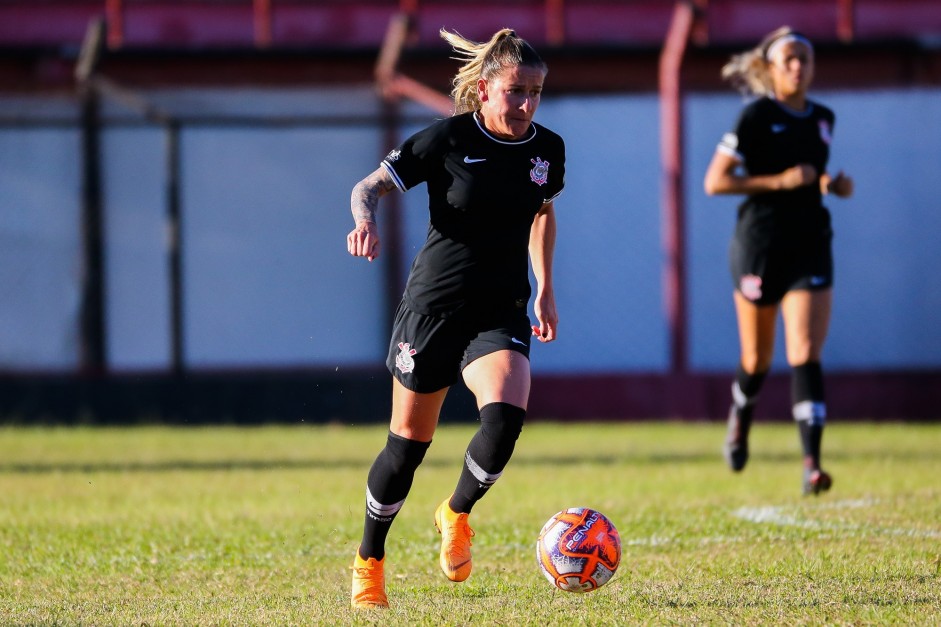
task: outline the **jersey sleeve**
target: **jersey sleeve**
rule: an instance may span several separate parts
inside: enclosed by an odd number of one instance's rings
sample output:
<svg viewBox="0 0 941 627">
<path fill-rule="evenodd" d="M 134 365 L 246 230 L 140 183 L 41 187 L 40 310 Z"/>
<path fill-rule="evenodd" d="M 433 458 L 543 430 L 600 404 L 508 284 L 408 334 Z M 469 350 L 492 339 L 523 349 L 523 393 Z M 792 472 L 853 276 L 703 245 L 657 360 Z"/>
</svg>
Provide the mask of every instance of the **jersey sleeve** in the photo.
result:
<svg viewBox="0 0 941 627">
<path fill-rule="evenodd" d="M 557 146 L 554 151 L 554 155 L 555 163 L 552 163 L 552 173 L 544 200 L 544 204 L 554 201 L 563 191 L 565 183 L 565 147 L 564 142 L 561 137 L 556 136 Z"/>
<path fill-rule="evenodd" d="M 436 164 L 440 164 L 443 157 L 443 151 L 442 147 L 447 145 L 446 130 L 442 120 L 410 136 L 400 145 L 388 153 L 381 163 L 382 167 L 389 173 L 397 187 L 404 192 L 419 184 L 428 180 L 431 169 Z"/>
<path fill-rule="evenodd" d="M 733 130 L 724 134 L 717 146 L 718 151 L 731 157 L 740 163 L 744 164 L 754 148 L 756 124 L 755 106 L 748 106 L 740 114 Z"/>
</svg>

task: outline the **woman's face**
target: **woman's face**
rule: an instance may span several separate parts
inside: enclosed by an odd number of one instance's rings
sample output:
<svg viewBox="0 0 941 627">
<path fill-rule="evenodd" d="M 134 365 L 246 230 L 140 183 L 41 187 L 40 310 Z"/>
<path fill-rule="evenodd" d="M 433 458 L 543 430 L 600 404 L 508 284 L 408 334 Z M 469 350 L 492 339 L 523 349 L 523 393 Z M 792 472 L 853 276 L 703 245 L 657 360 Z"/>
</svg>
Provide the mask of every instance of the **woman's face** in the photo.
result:
<svg viewBox="0 0 941 627">
<path fill-rule="evenodd" d="M 769 69 L 775 93 L 778 98 L 784 98 L 794 95 L 805 95 L 813 78 L 814 68 L 813 52 L 805 43 L 798 41 L 790 41 L 777 46 L 772 57 L 769 62 Z"/>
<path fill-rule="evenodd" d="M 535 112 L 539 105 L 545 74 L 542 69 L 525 66 L 506 67 L 503 72 L 490 79 L 479 79 L 477 84 L 478 96 L 481 103 L 480 113 L 488 131 L 502 139 L 520 139 L 528 132 Z"/>
</svg>

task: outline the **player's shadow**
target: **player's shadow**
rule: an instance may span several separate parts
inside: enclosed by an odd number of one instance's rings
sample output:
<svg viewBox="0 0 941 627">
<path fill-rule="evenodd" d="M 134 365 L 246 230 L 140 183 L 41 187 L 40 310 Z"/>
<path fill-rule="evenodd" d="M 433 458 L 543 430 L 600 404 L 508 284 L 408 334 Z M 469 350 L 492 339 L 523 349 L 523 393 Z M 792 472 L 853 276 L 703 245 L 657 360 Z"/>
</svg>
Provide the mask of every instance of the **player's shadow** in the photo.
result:
<svg viewBox="0 0 941 627">
<path fill-rule="evenodd" d="M 362 457 L 351 459 L 280 459 L 172 460 L 141 462 L 128 461 L 120 462 L 0 462 L 0 474 L 101 473 L 155 473 L 185 471 L 223 472 L 236 471 L 324 470 L 357 469 L 367 471 L 375 458 Z M 587 451 L 565 455 L 518 454 L 510 461 L 514 467 L 541 466 L 553 467 L 583 464 L 610 466 L 628 464 L 672 465 L 681 463 L 696 464 L 712 464 L 721 461 L 720 453 L 699 451 L 683 452 L 664 451 L 622 455 L 600 455 Z M 915 451 L 894 450 L 890 451 L 874 451 L 846 452 L 835 451 L 827 454 L 827 459 L 857 463 L 880 460 L 897 461 L 936 461 L 938 452 L 921 450 Z M 787 463 L 794 460 L 799 453 L 772 452 L 768 453 L 752 453 L 751 462 Z M 456 466 L 461 462 L 459 456 L 456 461 L 451 459 L 426 459 L 421 466 L 444 468 Z"/>
</svg>

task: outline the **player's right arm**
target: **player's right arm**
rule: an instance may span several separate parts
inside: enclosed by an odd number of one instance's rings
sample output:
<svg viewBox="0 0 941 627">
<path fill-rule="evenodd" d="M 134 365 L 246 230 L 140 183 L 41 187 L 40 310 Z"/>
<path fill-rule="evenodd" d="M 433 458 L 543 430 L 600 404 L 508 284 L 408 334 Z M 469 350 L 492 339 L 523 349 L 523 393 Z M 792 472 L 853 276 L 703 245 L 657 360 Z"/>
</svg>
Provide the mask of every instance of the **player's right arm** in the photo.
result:
<svg viewBox="0 0 941 627">
<path fill-rule="evenodd" d="M 380 238 L 376 220 L 379 198 L 395 188 L 395 184 L 387 170 L 383 167 L 379 167 L 372 173 L 354 186 L 351 196 L 351 210 L 356 227 L 347 236 L 348 252 L 354 256 L 362 256 L 371 261 L 378 257 L 380 249 Z"/>
<path fill-rule="evenodd" d="M 707 195 L 726 194 L 751 194 L 792 189 L 814 183 L 817 179 L 816 168 L 808 164 L 798 164 L 777 174 L 749 176 L 738 172 L 739 160 L 726 152 L 717 149 L 705 175 L 704 188 Z"/>
</svg>

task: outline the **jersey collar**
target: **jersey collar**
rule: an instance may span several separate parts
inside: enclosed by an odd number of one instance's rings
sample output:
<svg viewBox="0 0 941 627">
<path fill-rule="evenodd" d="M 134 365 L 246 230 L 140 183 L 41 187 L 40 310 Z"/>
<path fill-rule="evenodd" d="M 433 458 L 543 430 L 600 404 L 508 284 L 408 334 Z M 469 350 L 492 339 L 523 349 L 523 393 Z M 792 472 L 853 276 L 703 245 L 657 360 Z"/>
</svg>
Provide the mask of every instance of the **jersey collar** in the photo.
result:
<svg viewBox="0 0 941 627">
<path fill-rule="evenodd" d="M 536 135 L 536 129 L 535 125 L 531 123 L 529 133 L 524 137 L 518 140 L 504 140 L 496 137 L 487 130 L 479 116 L 477 111 L 474 111 L 472 115 L 475 122 L 480 131 L 490 139 L 495 142 L 502 144 L 516 145 L 525 143 L 533 139 Z"/>
<path fill-rule="evenodd" d="M 772 96 L 768 98 L 786 113 L 794 117 L 801 118 L 805 118 L 810 116 L 814 109 L 813 102 L 809 99 L 806 100 L 806 108 L 802 111 L 798 111 L 790 107 L 789 107 Z"/>
</svg>

